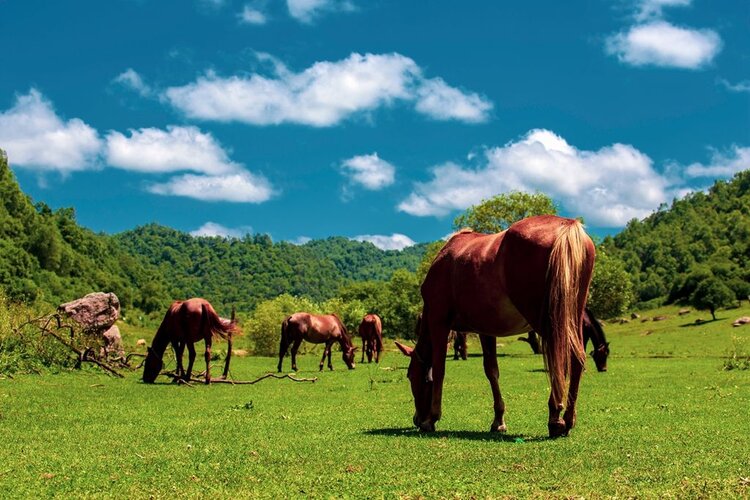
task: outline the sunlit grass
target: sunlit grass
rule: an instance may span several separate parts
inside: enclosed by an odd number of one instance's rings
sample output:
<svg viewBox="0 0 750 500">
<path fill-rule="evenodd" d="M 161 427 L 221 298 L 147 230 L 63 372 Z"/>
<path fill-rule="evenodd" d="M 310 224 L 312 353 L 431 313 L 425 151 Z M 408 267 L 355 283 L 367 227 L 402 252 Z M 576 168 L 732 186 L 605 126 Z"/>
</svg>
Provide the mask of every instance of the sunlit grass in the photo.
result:
<svg viewBox="0 0 750 500">
<path fill-rule="evenodd" d="M 490 391 L 482 370 L 477 341 L 469 344 L 469 361 L 448 361 L 442 420 L 436 433 L 426 436 L 410 429 L 413 405 L 405 374 L 406 358 L 389 349 L 380 366 L 361 364 L 353 371 L 346 370 L 337 352 L 334 371 L 317 372 L 318 356 L 300 357 L 301 377 L 319 376 L 317 383 L 297 383 L 290 380 L 266 380 L 251 386 L 181 387 L 166 383 L 149 386 L 139 383 L 137 372 L 120 381 L 97 373 L 92 367 L 80 372 L 0 380 L 0 497 L 267 497 L 547 497 L 552 496 L 619 497 L 741 497 L 750 495 L 748 412 L 750 405 L 750 370 L 722 370 L 729 352 L 750 346 L 750 326 L 732 329 L 731 320 L 750 313 L 748 306 L 718 313 L 719 321 L 693 326 L 698 313 L 680 317 L 674 307 L 646 313 L 644 317 L 667 315 L 669 319 L 605 326 L 612 351 L 608 373 L 596 373 L 590 361 L 582 384 L 578 425 L 569 438 L 546 440 L 547 384 L 540 357 L 531 355 L 529 346 L 512 338 L 500 340 L 501 388 L 508 407 L 506 437 L 487 433 L 492 416 Z M 235 379 L 251 379 L 275 368 L 275 358 L 234 358 L 232 374 Z M 126 332 L 127 342 L 141 334 L 150 342 L 147 332 Z"/>
</svg>

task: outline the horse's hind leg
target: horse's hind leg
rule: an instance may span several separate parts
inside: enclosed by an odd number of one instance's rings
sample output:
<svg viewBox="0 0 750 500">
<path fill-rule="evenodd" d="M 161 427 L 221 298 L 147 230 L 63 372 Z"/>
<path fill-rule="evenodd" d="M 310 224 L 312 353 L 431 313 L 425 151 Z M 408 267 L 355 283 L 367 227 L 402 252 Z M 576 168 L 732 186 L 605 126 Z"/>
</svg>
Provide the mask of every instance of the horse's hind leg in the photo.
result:
<svg viewBox="0 0 750 500">
<path fill-rule="evenodd" d="M 194 363 L 196 355 L 195 347 L 193 343 L 188 341 L 186 342 L 188 350 L 188 365 L 187 372 L 183 378 L 187 381 L 191 380 L 190 379 L 192 374 L 192 370 Z"/>
<path fill-rule="evenodd" d="M 571 366 L 570 383 L 565 412 L 563 417 L 565 424 L 566 431 L 568 432 L 575 426 L 576 420 L 576 402 L 583 369 L 583 365 L 578 359 L 572 351 L 571 354 Z"/>
<path fill-rule="evenodd" d="M 480 335 L 480 339 L 483 352 L 483 362 L 485 374 L 490 384 L 493 398 L 494 418 L 490 428 L 490 432 L 505 432 L 507 429 L 504 419 L 505 405 L 500 391 L 498 377 L 499 379 L 499 372 L 496 354 L 496 341 L 495 337 Z"/>
<path fill-rule="evenodd" d="M 285 356 L 289 346 L 287 340 L 283 334 L 282 334 L 280 342 L 279 355 L 279 360 L 277 370 L 279 373 L 282 371 L 282 367 L 283 359 Z"/>
<path fill-rule="evenodd" d="M 302 340 L 298 339 L 294 341 L 291 350 L 292 366 L 292 370 L 296 372 L 298 370 L 296 360 L 296 356 L 300 345 Z"/>
<path fill-rule="evenodd" d="M 210 362 L 211 356 L 212 340 L 210 335 L 205 338 L 205 351 L 204 356 L 206 365 L 205 384 L 209 384 L 211 380 L 210 371 Z"/>
</svg>

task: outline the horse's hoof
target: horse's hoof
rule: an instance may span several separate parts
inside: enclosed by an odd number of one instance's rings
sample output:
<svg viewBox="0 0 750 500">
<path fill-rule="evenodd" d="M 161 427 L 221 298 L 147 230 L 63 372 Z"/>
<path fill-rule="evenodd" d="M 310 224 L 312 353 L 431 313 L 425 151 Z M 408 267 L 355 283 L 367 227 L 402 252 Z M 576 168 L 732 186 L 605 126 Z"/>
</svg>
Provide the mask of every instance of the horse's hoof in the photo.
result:
<svg viewBox="0 0 750 500">
<path fill-rule="evenodd" d="M 564 416 L 564 420 L 566 428 L 569 431 L 575 427 L 576 421 L 576 415 L 574 412 L 570 417 L 567 412 Z"/>
<path fill-rule="evenodd" d="M 559 420 L 555 422 L 549 422 L 548 424 L 549 438 L 556 438 L 561 437 L 568 436 L 569 430 L 566 426 L 564 421 Z"/>
<path fill-rule="evenodd" d="M 490 432 L 493 433 L 506 433 L 507 431 L 507 427 L 505 423 L 501 424 L 502 425 L 497 425 L 493 423 L 490 428 Z"/>
<path fill-rule="evenodd" d="M 430 433 L 431 432 L 435 432 L 435 423 L 431 421 L 426 421 L 418 424 L 418 429 L 419 427 L 420 432 Z"/>
</svg>

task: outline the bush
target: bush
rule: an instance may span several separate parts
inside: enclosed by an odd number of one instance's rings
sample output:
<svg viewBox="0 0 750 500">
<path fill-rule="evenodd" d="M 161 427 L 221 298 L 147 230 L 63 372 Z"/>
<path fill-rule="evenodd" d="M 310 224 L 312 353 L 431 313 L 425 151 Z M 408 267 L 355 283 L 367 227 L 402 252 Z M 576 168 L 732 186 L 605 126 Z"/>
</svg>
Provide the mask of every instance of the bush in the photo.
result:
<svg viewBox="0 0 750 500">
<path fill-rule="evenodd" d="M 71 357 L 68 349 L 53 339 L 44 337 L 36 326 L 30 325 L 19 329 L 19 325 L 30 318 L 38 316 L 38 312 L 23 303 L 11 303 L 0 289 L 0 374 L 29 373 L 38 373 L 45 369 L 69 368 L 75 365 L 75 360 Z"/>
</svg>

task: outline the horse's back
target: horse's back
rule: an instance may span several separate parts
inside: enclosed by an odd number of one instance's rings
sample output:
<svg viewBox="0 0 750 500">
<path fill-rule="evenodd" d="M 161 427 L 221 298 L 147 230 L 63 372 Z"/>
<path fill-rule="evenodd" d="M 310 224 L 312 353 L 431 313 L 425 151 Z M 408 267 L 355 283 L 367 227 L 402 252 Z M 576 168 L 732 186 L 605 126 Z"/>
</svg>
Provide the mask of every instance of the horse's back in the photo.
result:
<svg viewBox="0 0 750 500">
<path fill-rule="evenodd" d="M 362 338 L 374 338 L 381 335 L 382 331 L 382 324 L 380 318 L 375 314 L 368 314 L 363 317 L 362 321 L 359 326 L 359 333 Z"/>
<path fill-rule="evenodd" d="M 319 315 L 303 312 L 293 314 L 289 318 L 289 327 L 293 329 L 295 333 L 305 340 L 312 343 L 322 343 L 334 338 L 338 338 L 342 334 L 339 322 L 335 315 Z"/>
<path fill-rule="evenodd" d="M 427 312 L 439 321 L 447 322 L 452 329 L 470 331 L 497 336 L 511 335 L 524 332 L 531 326 L 536 329 L 539 318 L 546 303 L 547 273 L 552 249 L 561 230 L 577 221 L 554 216 L 536 216 L 519 221 L 503 232 L 489 235 L 463 231 L 454 235 L 437 255 L 422 285 L 422 294 Z"/>
</svg>

